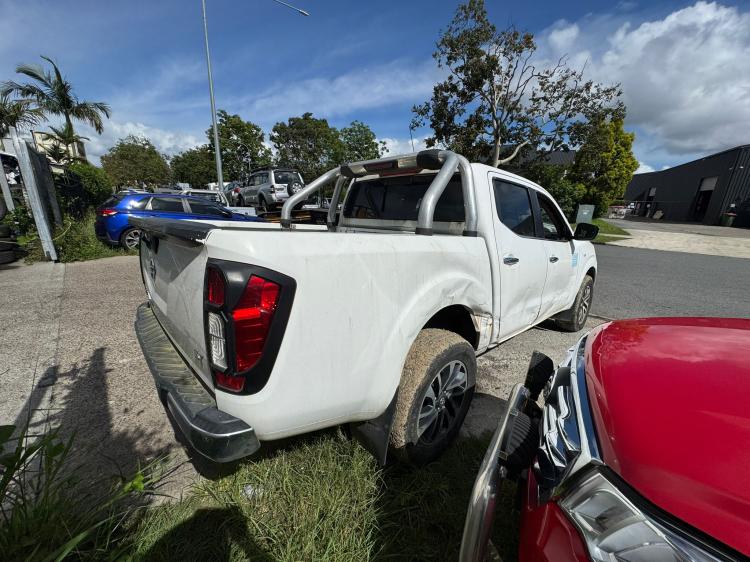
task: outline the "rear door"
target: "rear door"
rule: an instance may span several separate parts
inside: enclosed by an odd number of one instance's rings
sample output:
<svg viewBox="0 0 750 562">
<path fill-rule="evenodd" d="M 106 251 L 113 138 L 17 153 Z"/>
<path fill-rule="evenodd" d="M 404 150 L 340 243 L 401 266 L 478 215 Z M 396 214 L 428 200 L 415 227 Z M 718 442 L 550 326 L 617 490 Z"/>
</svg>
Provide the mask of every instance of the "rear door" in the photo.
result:
<svg viewBox="0 0 750 562">
<path fill-rule="evenodd" d="M 491 174 L 492 192 L 495 208 L 493 218 L 494 230 L 500 266 L 500 289 L 501 295 L 500 338 L 505 339 L 533 325 L 539 315 L 547 272 L 547 257 L 543 239 L 537 238 L 537 227 L 532 200 L 533 192 L 527 187 L 509 182 L 499 176 Z"/>
<path fill-rule="evenodd" d="M 574 252 L 575 248 L 572 239 L 572 235 L 562 214 L 552 200 L 542 193 L 533 190 L 538 203 L 539 215 L 538 229 L 543 237 L 547 261 L 547 277 L 543 295 L 540 316 L 547 317 L 554 314 L 567 307 L 572 300 L 575 288 L 577 265 L 577 257 Z"/>
</svg>

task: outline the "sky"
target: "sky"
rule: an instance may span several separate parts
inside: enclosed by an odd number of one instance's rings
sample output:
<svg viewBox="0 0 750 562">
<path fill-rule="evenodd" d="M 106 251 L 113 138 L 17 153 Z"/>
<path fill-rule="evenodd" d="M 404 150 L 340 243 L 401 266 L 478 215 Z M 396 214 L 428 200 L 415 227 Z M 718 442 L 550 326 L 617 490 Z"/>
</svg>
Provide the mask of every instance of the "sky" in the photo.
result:
<svg viewBox="0 0 750 562">
<path fill-rule="evenodd" d="M 268 133 L 276 122 L 309 111 L 339 128 L 356 119 L 367 123 L 392 152 L 410 152 L 409 125 L 412 105 L 428 100 L 434 84 L 442 75 L 431 55 L 440 32 L 450 21 L 458 2 L 442 0 L 360 2 L 332 0 L 298 0 L 295 4 L 311 13 L 307 18 L 270 0 L 206 0 L 217 106 L 260 125 Z M 630 1 L 506 2 L 487 0 L 489 17 L 500 29 L 511 24 L 535 34 L 541 62 L 566 55 L 571 66 L 585 69 L 585 76 L 605 84 L 620 83 L 628 112 L 625 128 L 636 133 L 634 151 L 642 171 L 659 170 L 750 141 L 750 2 L 716 2 Z M 120 138 L 132 133 L 148 137 L 168 156 L 205 142 L 210 116 L 200 0 L 119 1 L 61 0 L 0 0 L 0 80 L 15 79 L 16 64 L 40 62 L 40 54 L 55 59 L 81 99 L 109 102 L 113 112 L 101 136 L 81 125 L 79 132 L 90 138 L 86 149 L 94 163 Z M 417 149 L 431 132 L 426 127 L 414 133 Z"/>
</svg>

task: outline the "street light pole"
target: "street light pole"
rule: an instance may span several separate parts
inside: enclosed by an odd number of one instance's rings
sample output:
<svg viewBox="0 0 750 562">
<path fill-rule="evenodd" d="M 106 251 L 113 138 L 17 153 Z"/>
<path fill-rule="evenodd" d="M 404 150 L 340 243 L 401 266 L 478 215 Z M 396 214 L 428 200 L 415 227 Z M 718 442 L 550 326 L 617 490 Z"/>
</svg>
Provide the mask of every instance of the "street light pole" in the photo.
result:
<svg viewBox="0 0 750 562">
<path fill-rule="evenodd" d="M 215 152 L 215 159 L 218 185 L 220 192 L 224 187 L 222 167 L 219 139 L 216 110 L 211 66 L 208 37 L 206 9 L 206 0 L 201 0 L 202 4 L 202 10 L 207 67 L 212 118 L 212 122 Z M 310 16 L 308 12 L 281 0 L 272 0 L 275 2 L 291 9 L 304 16 Z"/>
<path fill-rule="evenodd" d="M 206 5 L 205 0 L 202 0 L 202 9 L 206 57 L 207 63 L 208 77 L 213 130 L 215 153 L 215 159 L 218 187 L 219 191 L 223 191 L 224 186 L 223 179 L 222 165 L 219 140 L 216 110 L 211 66 L 208 37 L 206 10 Z"/>
</svg>

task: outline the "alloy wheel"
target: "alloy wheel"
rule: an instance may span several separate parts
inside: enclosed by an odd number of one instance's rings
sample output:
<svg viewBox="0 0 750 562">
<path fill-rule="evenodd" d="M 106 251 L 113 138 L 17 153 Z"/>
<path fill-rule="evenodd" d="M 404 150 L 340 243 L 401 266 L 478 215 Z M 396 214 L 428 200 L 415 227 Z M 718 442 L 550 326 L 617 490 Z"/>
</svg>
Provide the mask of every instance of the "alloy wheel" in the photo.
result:
<svg viewBox="0 0 750 562">
<path fill-rule="evenodd" d="M 126 233 L 124 239 L 124 243 L 127 249 L 130 250 L 137 248 L 140 240 L 140 230 L 136 229 L 132 229 Z"/>
<path fill-rule="evenodd" d="M 442 434 L 451 430 L 455 424 L 468 387 L 467 365 L 460 361 L 451 361 L 441 368 L 428 387 L 422 401 L 418 418 L 418 440 L 425 443 L 430 443 L 434 441 Z"/>
<path fill-rule="evenodd" d="M 581 300 L 577 314 L 577 321 L 579 325 L 583 325 L 587 317 L 589 309 L 591 304 L 592 296 L 592 289 L 590 284 L 586 284 Z"/>
</svg>

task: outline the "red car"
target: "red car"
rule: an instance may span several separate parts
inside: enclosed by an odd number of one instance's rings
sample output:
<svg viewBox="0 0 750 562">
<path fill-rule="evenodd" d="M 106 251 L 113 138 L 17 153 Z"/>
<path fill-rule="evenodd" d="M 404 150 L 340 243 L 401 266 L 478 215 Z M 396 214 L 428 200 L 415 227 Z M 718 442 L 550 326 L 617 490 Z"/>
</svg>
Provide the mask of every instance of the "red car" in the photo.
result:
<svg viewBox="0 0 750 562">
<path fill-rule="evenodd" d="M 747 560 L 750 555 L 750 487 L 745 470 L 750 470 L 750 320 L 705 318 L 655 318 L 612 322 L 598 327 L 580 340 L 557 371 L 549 358 L 535 352 L 525 384 L 516 386 L 509 399 L 509 405 L 494 436 L 475 484 L 461 545 L 461 561 L 483 560 L 494 514 L 494 504 L 500 478 L 520 478 L 522 501 L 519 557 L 520 561 L 693 562 Z M 537 406 L 537 399 L 543 391 L 544 407 Z"/>
</svg>

